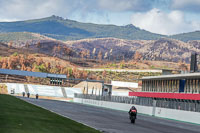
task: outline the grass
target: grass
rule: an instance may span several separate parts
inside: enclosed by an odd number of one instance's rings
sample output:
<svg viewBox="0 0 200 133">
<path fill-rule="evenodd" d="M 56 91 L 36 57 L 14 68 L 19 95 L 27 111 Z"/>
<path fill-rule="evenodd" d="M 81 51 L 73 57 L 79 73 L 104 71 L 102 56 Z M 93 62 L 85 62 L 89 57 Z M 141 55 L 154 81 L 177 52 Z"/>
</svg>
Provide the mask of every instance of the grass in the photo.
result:
<svg viewBox="0 0 200 133">
<path fill-rule="evenodd" d="M 28 103 L 17 98 L 12 96 L 6 95 L 0 95 L 0 133 L 100 133 L 100 132 L 96 130 L 74 121 L 58 115 L 56 114 L 36 106 Z"/>
</svg>

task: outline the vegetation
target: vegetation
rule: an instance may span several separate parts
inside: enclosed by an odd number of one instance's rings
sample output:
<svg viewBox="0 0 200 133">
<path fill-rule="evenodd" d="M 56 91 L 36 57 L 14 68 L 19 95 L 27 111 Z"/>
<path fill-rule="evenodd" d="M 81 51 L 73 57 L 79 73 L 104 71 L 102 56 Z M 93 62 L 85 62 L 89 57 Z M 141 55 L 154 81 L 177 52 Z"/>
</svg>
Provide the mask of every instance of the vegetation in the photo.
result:
<svg viewBox="0 0 200 133">
<path fill-rule="evenodd" d="M 9 43 L 10 41 L 10 43 L 18 41 L 26 41 L 35 40 L 42 39 L 38 36 L 34 36 L 34 35 L 33 33 L 25 32 L 10 32 L 6 33 L 0 33 L 0 42 L 4 42 Z"/>
<path fill-rule="evenodd" d="M 83 61 L 83 62 L 87 62 L 89 66 L 89 68 L 98 68 L 105 69 L 105 71 L 91 71 L 78 69 L 82 66 L 79 66 L 76 65 L 71 62 L 57 58 L 40 54 L 28 54 L 30 55 L 18 54 L 17 52 L 7 57 L 1 57 L 0 62 L 0 68 L 7 69 L 13 69 L 29 71 L 38 72 L 54 73 L 67 75 L 68 78 L 73 78 L 88 79 L 86 78 L 97 80 L 103 80 L 109 83 L 112 80 L 127 81 L 131 82 L 134 81 L 135 83 L 136 79 L 138 79 L 144 76 L 153 76 L 162 74 L 160 73 L 155 73 L 141 72 L 137 73 L 131 72 L 128 70 L 137 69 L 168 69 L 170 68 L 178 70 L 188 70 L 188 65 L 187 65 L 181 61 L 177 63 L 169 62 L 149 61 L 143 60 L 139 60 L 135 57 L 134 59 L 130 61 L 112 62 L 100 61 L 96 63 L 92 63 L 92 64 L 86 60 L 81 59 L 77 60 L 79 63 Z M 48 84 L 50 83 L 46 80 L 38 78 L 32 78 L 30 77 L 26 79 L 29 82 L 39 82 L 42 84 Z M 114 72 L 109 70 L 112 69 L 123 69 L 128 71 L 122 72 Z"/>
<path fill-rule="evenodd" d="M 63 117 L 49 111 L 48 111 L 36 106 L 25 102 L 12 96 L 6 95 L 0 95 L 0 129 L 1 133 L 98 133 L 100 132 L 96 130 L 74 121 Z"/>
<path fill-rule="evenodd" d="M 7 86 L 4 84 L 0 84 L 0 94 L 8 94 Z"/>
<path fill-rule="evenodd" d="M 103 70 L 105 71 L 96 71 L 98 72 L 90 71 L 88 74 L 89 76 L 94 75 L 96 76 L 98 80 L 103 80 L 108 83 L 110 83 L 112 81 L 118 81 L 133 82 L 138 82 L 138 79 L 142 78 L 144 76 L 157 76 L 162 74 L 158 72 L 159 73 L 143 72 L 123 72 L 109 71 Z"/>
<path fill-rule="evenodd" d="M 40 19 L 35 20 L 18 22 L 0 23 L 1 28 L 0 32 L 24 32 L 24 31 L 28 32 L 39 33 L 56 39 L 65 40 L 77 40 L 85 38 L 97 38 L 112 37 L 124 39 L 135 40 L 141 39 L 144 40 L 152 40 L 157 39 L 164 36 L 161 35 L 148 32 L 149 31 L 142 30 L 132 25 L 121 26 L 109 25 L 100 25 L 88 23 L 82 23 L 54 16 L 51 16 L 51 17 Z"/>
<path fill-rule="evenodd" d="M 168 37 L 179 40 L 186 42 L 192 40 L 200 40 L 200 31 L 196 31 L 194 32 L 184 33 L 171 36 Z"/>
<path fill-rule="evenodd" d="M 69 77 L 76 78 L 81 78 L 86 79 L 88 75 L 87 71 L 78 70 L 76 67 L 72 67 L 69 63 L 65 61 L 63 65 L 60 64 L 62 60 L 58 60 L 57 58 L 47 57 L 41 54 L 32 54 L 28 55 L 18 54 L 16 51 L 15 53 L 11 55 L 8 57 L 2 57 L 0 61 L 0 68 L 7 69 L 23 70 L 26 71 L 41 72 L 54 73 L 65 74 Z"/>
<path fill-rule="evenodd" d="M 134 40 L 154 40 L 158 39 L 162 37 L 172 38 L 187 42 L 187 41 L 192 40 L 200 40 L 200 33 L 199 31 L 168 36 L 160 35 L 161 34 L 156 34 L 143 30 L 140 29 L 130 24 L 125 26 L 106 25 L 102 25 L 87 23 L 82 23 L 75 21 L 67 19 L 65 19 L 53 15 L 53 16 L 45 18 L 33 20 L 16 22 L 12 22 L 6 23 L 7 22 L 0 23 L 0 28 L 1 26 L 0 32 L 4 33 L 7 32 L 15 32 L 17 33 L 12 33 L 0 34 L 0 41 L 7 42 L 11 41 L 12 40 L 23 40 L 36 39 L 38 38 L 34 36 L 30 33 L 24 33 L 24 31 L 29 32 L 37 33 L 53 38 L 60 40 L 77 40 L 87 38 L 102 38 L 111 37 L 123 39 Z M 7 35 L 5 34 L 9 34 L 9 36 Z"/>
</svg>

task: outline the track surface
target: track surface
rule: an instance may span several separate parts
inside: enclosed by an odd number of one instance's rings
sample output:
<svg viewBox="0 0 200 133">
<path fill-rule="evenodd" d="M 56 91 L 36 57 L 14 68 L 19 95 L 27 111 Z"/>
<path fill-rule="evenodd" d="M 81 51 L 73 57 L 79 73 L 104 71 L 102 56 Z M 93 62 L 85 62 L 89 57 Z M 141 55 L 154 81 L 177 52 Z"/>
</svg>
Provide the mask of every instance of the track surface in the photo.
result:
<svg viewBox="0 0 200 133">
<path fill-rule="evenodd" d="M 128 118 L 128 111 L 126 112 L 119 111 L 108 109 L 85 105 L 74 103 L 60 101 L 36 99 L 20 98 L 26 101 L 45 108 L 52 111 L 57 113 L 74 120 L 85 124 L 102 131 L 102 132 L 109 133 L 200 133 L 200 125 L 196 125 L 170 120 L 159 118 L 149 116 L 139 115 L 138 116 L 135 124 L 131 124 L 129 119 Z"/>
</svg>

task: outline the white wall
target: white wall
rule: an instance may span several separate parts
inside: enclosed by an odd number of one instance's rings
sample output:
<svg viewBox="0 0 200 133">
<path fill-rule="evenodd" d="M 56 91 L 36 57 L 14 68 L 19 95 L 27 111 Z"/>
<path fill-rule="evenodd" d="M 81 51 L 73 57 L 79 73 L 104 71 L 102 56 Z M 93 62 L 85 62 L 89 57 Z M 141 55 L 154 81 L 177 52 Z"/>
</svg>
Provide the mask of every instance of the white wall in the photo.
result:
<svg viewBox="0 0 200 133">
<path fill-rule="evenodd" d="M 111 81 L 111 85 L 113 86 L 122 87 L 127 87 L 134 88 L 138 88 L 138 83 L 131 82 L 127 82 L 115 81 Z"/>
<path fill-rule="evenodd" d="M 22 92 L 25 92 L 24 85 L 23 84 L 9 83 L 4 84 L 7 86 L 8 93 L 10 94 L 12 89 L 13 90 L 14 90 L 16 94 L 22 94 Z"/>
<path fill-rule="evenodd" d="M 127 90 L 123 91 L 112 90 L 112 96 L 129 96 L 129 91 L 125 91 Z"/>
<path fill-rule="evenodd" d="M 155 115 L 157 117 L 161 117 L 171 119 L 188 122 L 199 124 L 200 124 L 200 113 L 198 112 L 194 112 L 179 110 L 172 109 L 160 108 L 156 107 L 154 116 Z M 116 103 L 114 102 L 101 101 L 88 99 L 74 98 L 74 102 L 91 105 L 108 108 L 125 111 L 127 111 L 127 113 L 133 104 Z M 134 105 L 137 108 L 138 112 L 138 113 L 150 115 L 153 115 L 153 107 L 146 106 Z"/>
<path fill-rule="evenodd" d="M 39 96 L 43 96 L 58 97 L 64 97 L 62 92 L 61 87 L 57 86 L 38 85 L 27 84 L 28 88 L 29 91 L 31 95 L 34 95 L 39 94 Z M 7 84 L 8 93 L 10 94 L 12 89 L 14 89 L 16 94 L 23 94 L 21 93 L 25 92 L 24 84 L 10 83 L 5 83 L 6 86 Z M 64 87 L 65 90 L 68 98 L 72 98 L 74 97 L 74 93 L 82 93 L 82 90 L 79 88 L 74 88 Z"/>
<path fill-rule="evenodd" d="M 155 116 L 161 117 L 165 118 L 178 120 L 183 121 L 194 123 L 196 123 L 200 124 L 200 113 L 198 112 L 194 112 L 179 110 L 172 109 L 160 108 L 157 107 L 156 109 Z"/>
<path fill-rule="evenodd" d="M 129 110 L 133 105 L 134 104 L 128 104 L 113 102 L 101 101 L 88 99 L 74 98 L 74 100 L 72 101 L 79 103 L 87 104 L 97 106 L 108 108 L 119 110 L 123 111 L 127 111 L 128 112 Z M 138 105 L 134 105 L 139 113 L 151 115 L 152 113 L 153 107 L 142 106 Z"/>
<path fill-rule="evenodd" d="M 38 94 L 40 96 L 44 96 L 59 97 L 63 97 L 63 96 L 62 92 L 61 87 L 52 86 L 38 85 L 33 85 L 29 84 L 28 87 L 30 94 L 34 94 L 32 95 Z"/>
<path fill-rule="evenodd" d="M 77 93 L 82 94 L 82 90 L 79 88 L 74 88 L 64 87 L 65 90 L 68 98 L 74 98 L 74 93 Z"/>
</svg>

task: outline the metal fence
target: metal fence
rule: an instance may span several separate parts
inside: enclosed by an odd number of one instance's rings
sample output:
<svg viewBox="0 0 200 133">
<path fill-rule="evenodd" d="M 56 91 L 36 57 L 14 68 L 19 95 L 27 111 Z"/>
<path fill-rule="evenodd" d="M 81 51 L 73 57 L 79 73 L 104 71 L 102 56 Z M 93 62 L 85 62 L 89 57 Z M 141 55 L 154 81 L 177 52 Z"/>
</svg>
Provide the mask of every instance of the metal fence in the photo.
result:
<svg viewBox="0 0 200 133">
<path fill-rule="evenodd" d="M 182 110 L 189 111 L 200 112 L 200 101 L 196 100 L 188 100 L 172 99 L 156 99 L 156 107 L 168 108 L 173 109 Z"/>
<path fill-rule="evenodd" d="M 120 96 L 103 96 L 87 94 L 75 94 L 75 98 L 91 99 L 96 100 L 106 101 L 122 103 L 128 104 L 132 104 L 144 106 L 153 106 L 153 103 L 157 103 L 155 105 L 156 107 L 167 108 L 181 110 L 197 112 L 200 112 L 200 101 L 196 100 L 188 100 L 170 99 L 160 99 L 154 98 L 138 97 Z"/>
</svg>

